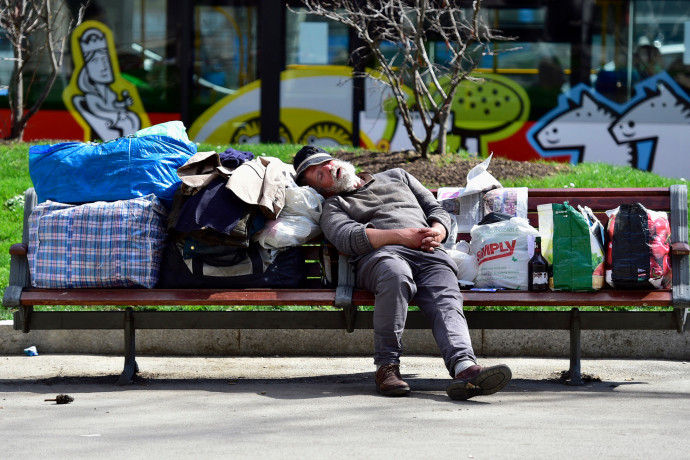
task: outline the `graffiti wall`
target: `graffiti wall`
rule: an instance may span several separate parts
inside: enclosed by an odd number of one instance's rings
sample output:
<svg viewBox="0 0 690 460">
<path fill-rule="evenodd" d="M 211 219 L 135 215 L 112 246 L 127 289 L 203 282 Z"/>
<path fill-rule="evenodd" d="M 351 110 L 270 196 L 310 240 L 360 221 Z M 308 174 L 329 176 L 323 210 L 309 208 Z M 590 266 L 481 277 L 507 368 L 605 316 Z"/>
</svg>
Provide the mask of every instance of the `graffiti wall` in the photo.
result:
<svg viewBox="0 0 690 460">
<path fill-rule="evenodd" d="M 326 146 L 350 145 L 352 134 L 352 68 L 342 66 L 309 67 L 285 70 L 281 76 L 281 122 L 280 133 L 282 142 Z M 524 89 L 508 78 L 492 74 L 485 74 L 481 83 L 463 82 L 452 107 L 451 119 L 446 127 L 449 146 L 457 150 L 461 148 L 474 152 L 487 153 L 490 142 L 509 138 L 523 127 L 529 113 L 529 99 Z M 259 141 L 260 127 L 259 115 L 260 97 L 260 81 L 256 81 L 217 102 L 196 120 L 190 128 L 190 134 L 197 142 L 222 143 L 250 143 Z M 395 101 L 389 89 L 373 77 L 365 80 L 365 110 L 359 114 L 361 147 L 384 150 L 398 150 L 412 148 L 404 127 L 395 113 Z"/>
<path fill-rule="evenodd" d="M 567 155 L 573 164 L 584 161 L 601 162 L 617 165 L 629 165 L 638 169 L 654 172 L 667 177 L 688 177 L 687 154 L 685 147 L 690 131 L 690 98 L 667 73 L 663 72 L 638 83 L 634 88 L 634 97 L 625 104 L 618 104 L 597 93 L 585 85 L 579 85 L 560 97 L 558 106 L 541 118 L 527 133 L 528 139 L 533 148 L 544 158 Z"/>
<path fill-rule="evenodd" d="M 346 24 L 307 15 L 298 8 L 235 0 L 207 2 L 171 1 L 91 0 L 81 25 L 72 33 L 59 73 L 39 112 L 30 120 L 24 132 L 24 140 L 110 140 L 148 126 L 172 120 L 185 120 L 190 138 L 216 146 L 260 142 L 262 109 L 279 115 L 281 142 L 327 146 L 349 146 L 356 128 L 361 147 L 377 151 L 411 149 L 411 145 L 390 91 L 371 70 L 362 93 L 353 87 L 351 61 L 358 46 Z M 522 161 L 542 159 L 563 162 L 603 162 L 678 177 L 687 177 L 684 156 L 690 98 L 690 0 L 661 0 L 597 1 L 574 9 L 569 1 L 490 2 L 481 8 L 496 22 L 492 25 L 517 40 L 495 44 L 476 58 L 478 81 L 464 81 L 457 93 L 447 125 L 435 127 L 446 132 L 449 149 Z M 0 133 L 8 130 L 13 51 L 8 41 L 0 42 L 0 92 Z M 280 100 L 262 100 L 261 77 L 280 71 Z M 440 66 L 450 58 L 447 43 L 431 40 L 428 47 L 429 59 Z M 30 76 L 40 82 L 53 77 L 47 58 L 40 58 L 30 65 Z M 375 67 L 375 60 L 357 53 L 359 63 Z M 394 55 L 396 48 L 382 41 L 382 52 Z M 421 133 L 421 118 L 413 113 L 412 117 Z M 354 99 L 363 108 L 355 113 Z"/>
<path fill-rule="evenodd" d="M 588 85 L 581 84 L 558 96 L 558 104 L 535 121 L 529 119 L 530 99 L 526 90 L 509 78 L 496 74 L 480 74 L 482 82 L 464 82 L 458 92 L 446 130 L 449 148 L 486 156 L 490 154 L 516 160 L 540 159 L 578 163 L 585 161 L 632 167 L 670 177 L 687 177 L 685 142 L 690 136 L 690 97 L 669 74 L 662 72 L 635 84 L 630 101 L 623 103 L 614 102 Z M 179 113 L 146 113 L 135 87 L 120 76 L 117 59 L 109 46 L 109 31 L 102 24 L 91 21 L 83 24 L 73 36 L 72 45 L 75 49 L 75 71 L 62 96 L 69 112 L 49 111 L 39 114 L 27 128 L 27 138 L 114 139 L 155 123 L 179 119 Z M 352 134 L 352 68 L 344 66 L 310 66 L 285 70 L 281 76 L 280 138 L 282 142 L 332 147 L 350 145 Z M 260 142 L 260 98 L 261 82 L 257 80 L 222 98 L 198 117 L 187 130 L 194 141 L 222 145 Z M 402 150 L 411 148 L 404 126 L 396 114 L 394 99 L 387 88 L 373 77 L 365 82 L 365 109 L 359 113 L 361 147 L 376 150 Z"/>
<path fill-rule="evenodd" d="M 445 128 L 450 148 L 486 156 L 492 151 L 496 155 L 520 160 L 541 159 L 579 163 L 585 161 L 624 165 L 670 177 L 681 177 L 688 174 L 677 165 L 684 164 L 684 141 L 690 134 L 690 98 L 667 73 L 661 73 L 636 84 L 633 99 L 624 104 L 613 102 L 586 85 L 579 85 L 559 96 L 558 105 L 534 122 L 528 121 L 530 100 L 525 90 L 509 78 L 495 74 L 481 74 L 482 82 L 464 82 L 453 104 L 450 123 Z M 349 145 L 352 131 L 351 71 L 349 67 L 309 68 L 283 71 L 281 93 L 281 138 L 282 142 L 326 146 Z M 198 142 L 225 143 L 258 143 L 260 131 L 259 110 L 260 82 L 255 82 L 219 101 L 194 122 L 189 135 Z M 382 150 L 410 149 L 411 145 L 401 121 L 395 114 L 394 100 L 386 86 L 371 78 L 366 80 L 366 107 L 360 114 L 361 147 Z"/>
</svg>

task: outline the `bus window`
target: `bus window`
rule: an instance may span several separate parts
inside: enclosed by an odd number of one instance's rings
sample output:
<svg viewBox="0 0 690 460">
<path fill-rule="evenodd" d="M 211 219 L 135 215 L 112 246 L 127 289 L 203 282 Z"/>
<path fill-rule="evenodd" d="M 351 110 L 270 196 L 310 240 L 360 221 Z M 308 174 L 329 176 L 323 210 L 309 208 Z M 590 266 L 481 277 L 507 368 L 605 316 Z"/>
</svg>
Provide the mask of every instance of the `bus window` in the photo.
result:
<svg viewBox="0 0 690 460">
<path fill-rule="evenodd" d="M 257 47 L 257 6 L 218 6 L 217 2 L 212 5 L 194 5 L 194 18 L 195 43 L 194 52 L 194 80 L 192 105 L 193 115 L 205 109 L 225 96 L 234 94 L 236 90 L 257 79 L 256 51 Z"/>
<path fill-rule="evenodd" d="M 299 13 L 300 8 L 296 8 L 297 14 L 288 9 L 286 20 L 286 65 L 349 65 L 349 31 L 345 25 L 316 16 Z"/>
<path fill-rule="evenodd" d="M 634 85 L 664 71 L 668 72 L 685 91 L 690 91 L 690 62 L 685 58 L 686 24 L 690 19 L 690 1 L 684 0 L 657 1 L 653 2 L 636 0 L 628 3 L 609 1 L 597 2 L 595 9 L 595 32 L 592 39 L 592 85 L 600 93 L 614 102 L 623 103 L 634 97 Z"/>
</svg>

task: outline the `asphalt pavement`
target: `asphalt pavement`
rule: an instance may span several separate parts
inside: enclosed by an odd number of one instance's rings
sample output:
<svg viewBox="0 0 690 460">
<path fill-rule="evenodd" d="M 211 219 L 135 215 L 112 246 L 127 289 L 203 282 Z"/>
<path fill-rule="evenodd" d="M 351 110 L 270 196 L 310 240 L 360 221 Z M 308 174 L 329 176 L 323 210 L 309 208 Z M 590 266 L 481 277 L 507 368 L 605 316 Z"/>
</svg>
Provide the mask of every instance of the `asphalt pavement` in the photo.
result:
<svg viewBox="0 0 690 460">
<path fill-rule="evenodd" d="M 450 379 L 439 357 L 411 356 L 403 358 L 402 375 L 412 388 L 410 396 L 399 398 L 381 397 L 375 391 L 371 357 L 243 357 L 237 358 L 137 357 L 140 371 L 134 384 L 119 387 L 115 383 L 124 363 L 121 357 L 89 355 L 42 355 L 36 356 L 0 355 L 0 456 L 5 459 L 214 458 L 300 459 L 379 458 L 541 459 L 566 458 L 690 459 L 690 362 L 654 360 L 583 360 L 582 369 L 587 384 L 576 387 L 565 385 L 560 378 L 568 363 L 563 359 L 505 358 L 481 358 L 481 365 L 509 364 L 514 378 L 502 392 L 462 402 L 449 400 L 444 389 Z M 47 400 L 65 393 L 74 399 L 69 405 Z"/>
</svg>

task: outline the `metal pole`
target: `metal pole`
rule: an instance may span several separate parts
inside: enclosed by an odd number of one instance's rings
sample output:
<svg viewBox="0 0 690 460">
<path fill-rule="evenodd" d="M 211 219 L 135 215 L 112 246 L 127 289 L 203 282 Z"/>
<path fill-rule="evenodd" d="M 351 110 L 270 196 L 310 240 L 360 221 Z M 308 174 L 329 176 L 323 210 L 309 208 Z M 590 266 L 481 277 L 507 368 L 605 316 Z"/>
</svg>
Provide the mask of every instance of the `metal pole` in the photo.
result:
<svg viewBox="0 0 690 460">
<path fill-rule="evenodd" d="M 579 309 L 574 307 L 571 311 L 570 344 L 570 365 L 568 385 L 577 386 L 583 385 L 581 373 L 581 335 Z"/>
<path fill-rule="evenodd" d="M 124 335 L 125 361 L 123 371 L 118 381 L 119 385 L 129 384 L 133 383 L 133 377 L 139 370 L 138 366 L 135 359 L 135 330 L 133 308 L 131 307 L 127 307 L 124 316 Z"/>
</svg>

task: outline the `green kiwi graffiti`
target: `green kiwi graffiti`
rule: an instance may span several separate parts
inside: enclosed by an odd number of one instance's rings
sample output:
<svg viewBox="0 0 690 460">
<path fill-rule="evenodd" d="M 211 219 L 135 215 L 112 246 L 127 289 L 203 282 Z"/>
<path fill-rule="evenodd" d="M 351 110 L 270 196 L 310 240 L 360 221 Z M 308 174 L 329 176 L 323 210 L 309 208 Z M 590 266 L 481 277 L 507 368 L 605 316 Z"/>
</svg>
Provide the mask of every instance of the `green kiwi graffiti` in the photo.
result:
<svg viewBox="0 0 690 460">
<path fill-rule="evenodd" d="M 454 149 L 463 148 L 473 153 L 473 150 L 483 156 L 489 155 L 487 144 L 492 141 L 508 138 L 517 132 L 528 118 L 529 112 L 529 99 L 525 90 L 512 80 L 497 74 L 477 74 L 478 81 L 466 80 L 460 83 L 451 107 L 452 117 L 452 124 L 448 137 L 448 146 Z"/>
</svg>

